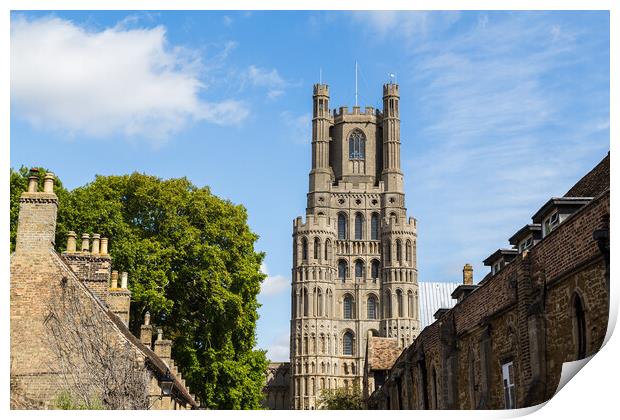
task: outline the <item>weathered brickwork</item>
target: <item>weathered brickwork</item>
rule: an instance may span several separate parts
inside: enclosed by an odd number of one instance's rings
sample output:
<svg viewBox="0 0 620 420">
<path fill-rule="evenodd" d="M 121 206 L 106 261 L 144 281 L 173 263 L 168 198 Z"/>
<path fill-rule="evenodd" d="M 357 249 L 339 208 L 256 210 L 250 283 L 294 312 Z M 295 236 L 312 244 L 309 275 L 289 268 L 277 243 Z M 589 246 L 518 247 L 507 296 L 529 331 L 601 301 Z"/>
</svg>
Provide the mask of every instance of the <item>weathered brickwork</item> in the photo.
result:
<svg viewBox="0 0 620 420">
<path fill-rule="evenodd" d="M 443 313 L 437 321 L 423 330 L 414 343 L 403 352 L 392 368 L 384 386 L 373 393 L 367 401 L 369 408 L 413 409 L 494 409 L 527 407 L 550 399 L 557 389 L 563 363 L 592 355 L 600 349 L 606 332 L 609 304 L 609 218 L 610 206 L 609 155 L 568 192 L 594 198 L 547 233 L 542 240 L 520 254 L 497 273 L 487 277 L 452 309 Z"/>
<path fill-rule="evenodd" d="M 149 349 L 151 339 L 144 334 L 143 343 L 131 334 L 127 328 L 130 301 L 130 295 L 126 285 L 126 278 L 119 289 L 116 285 L 110 290 L 110 273 L 112 262 L 107 252 L 107 239 L 93 235 L 93 246 L 90 250 L 88 239 L 82 244 L 80 253 L 75 248 L 75 234 L 69 235 L 68 252 L 59 255 L 54 249 L 54 242 L 58 199 L 53 191 L 54 174 L 47 174 L 43 192 L 39 192 L 35 175 L 31 176 L 29 190 L 21 196 L 16 246 L 15 252 L 11 256 L 10 277 L 10 367 L 12 408 L 52 408 L 59 394 L 66 388 L 63 370 L 50 342 L 47 323 L 52 310 L 51 306 L 68 287 L 78 292 L 80 304 L 89 309 L 85 313 L 101 313 L 106 332 L 116 342 L 129 345 L 131 357 L 148 369 L 152 376 L 148 391 L 155 408 L 192 408 L 198 406 L 169 357 L 169 349 L 158 354 Z M 171 379 L 174 385 L 172 397 L 160 398 L 161 393 L 160 380 L 164 377 Z M 163 342 L 161 335 L 155 343 L 156 347 Z M 165 376 L 169 368 L 171 376 Z"/>
</svg>

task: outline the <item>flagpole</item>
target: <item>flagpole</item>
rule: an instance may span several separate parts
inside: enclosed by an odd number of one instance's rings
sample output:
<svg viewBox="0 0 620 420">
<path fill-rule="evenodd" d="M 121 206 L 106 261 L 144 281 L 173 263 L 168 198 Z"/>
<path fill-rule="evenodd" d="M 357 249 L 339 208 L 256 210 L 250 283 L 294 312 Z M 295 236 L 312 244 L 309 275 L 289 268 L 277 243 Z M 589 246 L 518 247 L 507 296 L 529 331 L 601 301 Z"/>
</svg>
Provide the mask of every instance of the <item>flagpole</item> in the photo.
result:
<svg viewBox="0 0 620 420">
<path fill-rule="evenodd" d="M 358 106 L 358 64 L 356 60 L 355 65 L 355 106 Z"/>
</svg>

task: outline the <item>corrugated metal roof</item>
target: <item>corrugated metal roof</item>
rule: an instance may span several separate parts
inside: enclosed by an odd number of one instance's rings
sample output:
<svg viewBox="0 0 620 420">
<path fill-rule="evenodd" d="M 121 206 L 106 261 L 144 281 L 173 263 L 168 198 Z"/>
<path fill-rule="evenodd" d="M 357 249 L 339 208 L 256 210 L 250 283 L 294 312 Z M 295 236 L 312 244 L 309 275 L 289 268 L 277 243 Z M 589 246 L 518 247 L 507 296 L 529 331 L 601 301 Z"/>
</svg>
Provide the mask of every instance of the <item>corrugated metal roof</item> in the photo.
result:
<svg viewBox="0 0 620 420">
<path fill-rule="evenodd" d="M 451 308 L 456 304 L 456 300 L 451 298 L 452 292 L 462 283 L 442 282 L 418 282 L 419 292 L 420 322 L 421 330 L 435 321 L 433 316 L 436 311 L 441 308 Z"/>
</svg>

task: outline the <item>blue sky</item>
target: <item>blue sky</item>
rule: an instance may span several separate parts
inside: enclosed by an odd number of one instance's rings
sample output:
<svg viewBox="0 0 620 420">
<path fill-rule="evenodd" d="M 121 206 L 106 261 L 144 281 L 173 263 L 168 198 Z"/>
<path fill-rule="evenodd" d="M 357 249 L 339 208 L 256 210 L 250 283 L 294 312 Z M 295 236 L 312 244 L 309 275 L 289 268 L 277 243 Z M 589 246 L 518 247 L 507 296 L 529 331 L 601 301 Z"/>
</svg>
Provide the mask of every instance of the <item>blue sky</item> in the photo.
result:
<svg viewBox="0 0 620 420">
<path fill-rule="evenodd" d="M 460 281 L 462 265 L 473 263 L 477 281 L 488 272 L 481 261 L 508 240 L 550 196 L 562 195 L 609 151 L 609 13 L 601 12 L 86 12 L 13 12 L 11 32 L 11 166 L 43 166 L 53 169 L 70 189 L 93 180 L 95 174 L 120 174 L 140 171 L 166 178 L 186 176 L 199 186 L 208 185 L 215 194 L 247 206 L 251 228 L 261 236 L 256 248 L 267 253 L 265 268 L 269 275 L 262 292 L 257 344 L 277 360 L 288 358 L 292 219 L 304 213 L 310 160 L 310 121 L 312 84 L 318 81 L 320 67 L 331 92 L 331 107 L 354 104 L 354 62 L 360 62 L 360 105 L 378 106 L 388 73 L 396 73 L 401 89 L 402 162 L 409 213 L 418 219 L 418 268 L 421 281 Z"/>
</svg>

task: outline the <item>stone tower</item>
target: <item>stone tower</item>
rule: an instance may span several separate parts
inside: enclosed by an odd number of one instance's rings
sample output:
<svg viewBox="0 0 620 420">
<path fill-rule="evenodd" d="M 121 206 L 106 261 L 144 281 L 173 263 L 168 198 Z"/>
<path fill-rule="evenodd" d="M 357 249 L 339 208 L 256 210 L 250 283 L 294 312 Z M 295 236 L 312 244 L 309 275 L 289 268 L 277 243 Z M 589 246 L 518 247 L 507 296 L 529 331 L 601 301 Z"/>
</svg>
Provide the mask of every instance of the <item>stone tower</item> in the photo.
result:
<svg viewBox="0 0 620 420">
<path fill-rule="evenodd" d="M 366 342 L 368 335 L 396 337 L 402 347 L 411 343 L 419 331 L 416 249 L 416 220 L 407 217 L 403 189 L 403 176 L 400 166 L 399 86 L 391 83 L 383 86 L 383 111 L 355 106 L 351 112 L 344 106 L 330 113 L 328 85 L 316 84 L 313 90 L 312 157 L 305 222 L 300 216 L 293 223 L 293 253 L 290 351 L 291 357 L 291 409 L 316 409 L 320 390 L 361 386 Z"/>
</svg>

